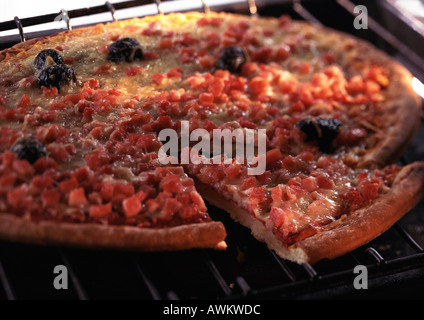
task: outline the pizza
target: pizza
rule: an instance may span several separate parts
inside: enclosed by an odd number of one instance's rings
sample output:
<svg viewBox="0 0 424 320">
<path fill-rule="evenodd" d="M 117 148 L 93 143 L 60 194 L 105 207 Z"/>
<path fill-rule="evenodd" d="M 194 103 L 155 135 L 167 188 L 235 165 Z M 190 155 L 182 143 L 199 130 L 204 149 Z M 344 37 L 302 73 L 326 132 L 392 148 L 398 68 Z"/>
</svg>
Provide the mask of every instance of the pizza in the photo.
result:
<svg viewBox="0 0 424 320">
<path fill-rule="evenodd" d="M 189 12 L 152 16 L 86 27 L 24 42 L 0 52 L 0 238 L 14 241 L 91 248 L 156 251 L 202 248 L 225 249 L 226 230 L 219 218 L 211 219 L 207 206 L 212 205 L 250 229 L 257 239 L 264 242 L 281 257 L 299 263 L 311 263 L 340 256 L 372 240 L 390 227 L 416 204 L 424 191 L 424 162 L 417 162 L 401 167 L 395 163 L 412 138 L 420 121 L 421 103 L 411 87 L 411 74 L 400 64 L 368 43 L 337 31 L 295 20 L 285 15 L 280 18 L 253 17 L 227 13 L 204 13 Z M 231 152 L 217 152 L 216 147 L 225 141 Z M 248 136 L 252 152 L 247 157 Z M 226 132 L 214 141 L 216 134 Z"/>
</svg>

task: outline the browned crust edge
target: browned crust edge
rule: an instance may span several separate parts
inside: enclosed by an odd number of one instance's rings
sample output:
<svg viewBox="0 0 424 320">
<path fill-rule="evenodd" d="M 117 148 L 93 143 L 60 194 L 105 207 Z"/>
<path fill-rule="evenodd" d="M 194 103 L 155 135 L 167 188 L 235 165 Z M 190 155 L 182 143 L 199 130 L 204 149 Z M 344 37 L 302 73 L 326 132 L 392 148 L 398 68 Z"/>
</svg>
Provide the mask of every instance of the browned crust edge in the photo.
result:
<svg viewBox="0 0 424 320">
<path fill-rule="evenodd" d="M 151 229 L 126 226 L 114 226 L 91 224 L 78 224 L 47 221 L 36 222 L 28 221 L 8 213 L 0 213 L 0 238 L 11 241 L 44 245 L 68 246 L 95 249 L 121 249 L 139 251 L 159 251 L 182 250 L 196 248 L 212 248 L 222 250 L 226 248 L 225 240 L 226 232 L 224 226 L 221 222 L 211 222 L 185 225 L 160 229 Z"/>
<path fill-rule="evenodd" d="M 264 242 L 281 257 L 300 264 L 309 263 L 313 264 L 326 258 L 333 259 L 351 251 L 367 243 L 381 234 L 388 229 L 415 205 L 419 200 L 424 192 L 424 162 L 416 162 L 403 168 L 396 178 L 390 191 L 366 208 L 356 211 L 349 215 L 345 216 L 326 226 L 322 231 L 291 246 L 287 247 L 274 233 L 269 230 L 247 210 L 243 209 L 234 202 L 225 198 L 210 187 L 201 183 L 197 184 L 199 192 L 212 204 L 230 213 L 231 217 L 245 226 L 251 229 L 253 235 L 259 240 Z"/>
<path fill-rule="evenodd" d="M 342 218 L 327 226 L 324 230 L 313 236 L 301 241 L 294 246 L 294 248 L 300 248 L 307 254 L 309 263 L 314 263 L 324 258 L 333 259 L 341 255 L 351 251 L 360 246 L 367 243 L 387 230 L 417 204 L 424 192 L 424 162 L 415 162 L 401 169 L 393 184 L 389 192 L 377 200 L 369 207 L 362 209 Z"/>
</svg>

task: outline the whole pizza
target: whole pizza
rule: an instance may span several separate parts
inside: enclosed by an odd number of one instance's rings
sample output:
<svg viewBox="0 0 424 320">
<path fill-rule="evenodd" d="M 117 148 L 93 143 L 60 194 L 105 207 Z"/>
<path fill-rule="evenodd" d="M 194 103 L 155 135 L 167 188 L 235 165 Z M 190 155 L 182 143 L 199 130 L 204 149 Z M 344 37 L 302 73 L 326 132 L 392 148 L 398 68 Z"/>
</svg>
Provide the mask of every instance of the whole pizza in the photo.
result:
<svg viewBox="0 0 424 320">
<path fill-rule="evenodd" d="M 226 249 L 224 224 L 208 215 L 207 205 L 214 205 L 251 230 L 256 239 L 263 241 L 281 257 L 299 263 L 314 263 L 325 258 L 335 258 L 366 243 L 384 232 L 416 204 L 424 191 L 424 162 L 418 162 L 402 167 L 394 164 L 411 140 L 420 121 L 421 103 L 411 87 L 411 75 L 404 67 L 366 42 L 342 33 L 282 16 L 278 19 L 219 13 L 193 13 L 169 14 L 96 25 L 24 42 L 0 52 L 0 237 L 12 241 L 97 248 L 158 251 L 197 248 Z M 221 143 L 229 148 L 219 151 Z"/>
</svg>

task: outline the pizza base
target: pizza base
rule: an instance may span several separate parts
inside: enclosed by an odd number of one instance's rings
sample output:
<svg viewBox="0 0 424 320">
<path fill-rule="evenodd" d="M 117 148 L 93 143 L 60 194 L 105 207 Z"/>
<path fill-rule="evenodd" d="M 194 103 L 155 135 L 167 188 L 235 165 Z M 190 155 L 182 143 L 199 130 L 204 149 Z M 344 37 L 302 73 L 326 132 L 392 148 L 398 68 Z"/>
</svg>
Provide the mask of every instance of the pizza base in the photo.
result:
<svg viewBox="0 0 424 320">
<path fill-rule="evenodd" d="M 11 214 L 1 213 L 0 218 L 0 238 L 12 241 L 45 245 L 72 246 L 93 249 L 119 249 L 139 251 L 159 251 L 182 250 L 197 248 L 212 248 L 220 250 L 226 249 L 225 237 L 226 233 L 224 226 L 221 222 L 214 222 L 184 225 L 169 228 L 157 229 L 140 228 L 128 226 L 113 226 L 93 224 L 75 224 L 71 223 L 46 221 L 36 222 L 28 221 Z"/>
<path fill-rule="evenodd" d="M 271 231 L 266 229 L 265 225 L 246 210 L 237 205 L 234 201 L 226 199 L 209 186 L 197 182 L 197 189 L 204 198 L 213 205 L 230 213 L 232 218 L 251 230 L 254 237 L 264 242 L 282 258 L 290 260 L 299 264 L 306 263 L 313 264 L 323 259 L 333 259 L 351 251 L 367 243 L 381 234 L 388 229 L 416 204 L 424 191 L 424 162 L 416 162 L 403 168 L 399 173 L 394 182 L 390 191 L 379 198 L 368 207 L 356 211 L 351 214 L 343 216 L 337 220 L 323 227 L 322 230 L 310 237 L 300 241 L 288 247 Z"/>
</svg>

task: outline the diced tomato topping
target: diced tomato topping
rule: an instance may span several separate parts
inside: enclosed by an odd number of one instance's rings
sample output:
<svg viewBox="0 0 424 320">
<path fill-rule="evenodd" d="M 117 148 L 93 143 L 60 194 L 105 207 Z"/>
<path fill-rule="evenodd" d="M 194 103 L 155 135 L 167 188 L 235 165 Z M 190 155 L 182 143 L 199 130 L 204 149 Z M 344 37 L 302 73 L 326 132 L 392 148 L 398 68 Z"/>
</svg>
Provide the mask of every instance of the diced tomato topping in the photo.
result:
<svg viewBox="0 0 424 320">
<path fill-rule="evenodd" d="M 350 129 L 341 129 L 339 133 L 335 140 L 335 143 L 339 145 L 349 145 L 347 146 L 355 145 L 357 144 L 368 136 L 368 135 L 367 131 L 363 128 L 354 128 Z"/>
<path fill-rule="evenodd" d="M 120 199 L 125 199 L 125 198 L 133 196 L 135 192 L 133 185 L 124 183 L 116 183 L 114 186 L 114 190 L 113 199 L 117 201 L 118 202 L 122 200 Z"/>
<path fill-rule="evenodd" d="M 264 78 L 257 76 L 256 76 L 249 82 L 249 86 L 253 92 L 254 94 L 258 95 L 264 92 L 268 86 L 268 81 Z"/>
<path fill-rule="evenodd" d="M 257 187 L 258 186 L 256 177 L 250 177 L 243 179 L 241 183 L 241 188 L 244 190 Z"/>
<path fill-rule="evenodd" d="M 50 189 L 50 190 L 44 190 L 41 196 L 43 204 L 43 205 L 48 207 L 56 205 L 60 200 L 61 195 L 59 194 L 61 193 L 54 189 Z"/>
<path fill-rule="evenodd" d="M 159 58 L 159 56 L 157 52 L 151 51 L 146 51 L 148 52 L 144 52 L 143 56 L 145 60 L 154 60 Z"/>
<path fill-rule="evenodd" d="M 34 169 L 30 163 L 28 161 L 24 160 L 15 160 L 12 165 L 12 167 L 15 173 L 22 177 L 27 178 L 32 177 L 32 176 L 34 173 Z"/>
<path fill-rule="evenodd" d="M 150 23 L 147 28 L 142 31 L 142 34 L 148 36 L 156 35 L 160 35 L 162 32 L 162 31 L 158 26 L 158 21 L 154 21 Z"/>
<path fill-rule="evenodd" d="M 73 172 L 72 177 L 76 179 L 78 182 L 80 184 L 85 182 L 86 183 L 90 181 L 93 173 L 92 172 L 87 166 L 84 166 L 77 169 Z"/>
<path fill-rule="evenodd" d="M 109 203 L 102 205 L 91 205 L 89 209 L 89 214 L 91 218 L 102 219 L 106 218 L 111 214 L 112 210 L 112 203 L 109 202 Z"/>
<path fill-rule="evenodd" d="M 348 193 L 343 193 L 339 195 L 340 198 L 347 201 L 347 204 L 349 208 L 353 211 L 360 207 L 361 205 L 364 201 L 364 199 L 358 191 L 354 190 L 350 191 L 346 192 Z"/>
<path fill-rule="evenodd" d="M 102 149 L 98 149 L 84 156 L 87 164 L 89 168 L 95 171 L 110 162 L 110 158 L 107 153 L 103 150 Z"/>
<path fill-rule="evenodd" d="M 212 166 L 205 166 L 201 168 L 200 179 L 203 183 L 207 183 L 208 184 L 213 183 L 211 184 L 216 183 L 220 181 L 224 178 L 225 175 L 223 171 L 216 168 Z"/>
<path fill-rule="evenodd" d="M 252 188 L 249 194 L 248 202 L 249 206 L 253 209 L 256 209 L 260 204 L 265 202 L 267 199 L 267 198 L 264 187 L 256 187 Z"/>
<path fill-rule="evenodd" d="M 301 184 L 304 189 L 309 192 L 312 192 L 318 189 L 319 188 L 319 184 L 318 179 L 312 176 L 306 178 L 301 181 Z"/>
<path fill-rule="evenodd" d="M 79 185 L 79 184 L 76 178 L 73 177 L 73 178 L 63 181 L 59 183 L 59 189 L 60 189 L 62 193 L 67 193 L 74 189 L 76 189 Z"/>
<path fill-rule="evenodd" d="M 102 197 L 105 201 L 109 201 L 112 199 L 114 192 L 114 185 L 111 183 L 107 182 L 103 182 L 101 188 L 100 193 Z"/>
<path fill-rule="evenodd" d="M 232 179 L 237 178 L 239 175 L 241 171 L 241 164 L 235 163 L 233 163 L 224 169 L 224 172 L 227 178 Z M 256 184 L 255 185 L 256 187 Z"/>
<path fill-rule="evenodd" d="M 17 106 L 20 107 L 29 107 L 31 106 L 31 102 L 29 98 L 26 94 L 23 94 L 20 101 L 18 102 Z"/>
<path fill-rule="evenodd" d="M 161 116 L 156 119 L 156 120 L 144 125 L 143 125 L 142 129 L 147 132 L 158 132 L 163 129 L 168 128 L 172 128 L 172 121 L 171 117 L 167 116 Z"/>
<path fill-rule="evenodd" d="M 183 191 L 183 186 L 181 182 L 181 177 L 178 175 L 174 174 L 170 174 L 166 176 L 165 179 L 162 183 L 163 190 L 166 192 L 175 193 L 179 193 Z"/>
<path fill-rule="evenodd" d="M 177 67 L 174 67 L 172 68 L 168 71 L 167 76 L 173 78 L 171 77 L 181 78 L 183 73 L 183 70 L 182 69 Z"/>
<path fill-rule="evenodd" d="M 212 93 L 201 93 L 199 96 L 199 103 L 206 106 L 210 104 L 214 101 L 214 97 Z"/>
<path fill-rule="evenodd" d="M 164 81 L 165 77 L 164 75 L 160 73 L 157 73 L 152 76 L 152 81 L 158 85 L 161 85 Z"/>
<path fill-rule="evenodd" d="M 135 66 L 128 67 L 125 69 L 125 73 L 129 76 L 134 76 L 142 73 L 144 69 L 144 67 L 139 67 L 141 66 L 133 65 Z"/>
<path fill-rule="evenodd" d="M 124 213 L 127 218 L 133 217 L 138 214 L 141 210 L 142 209 L 142 205 L 140 200 L 137 195 L 134 195 L 124 200 L 122 204 L 123 206 Z"/>
<path fill-rule="evenodd" d="M 292 20 L 290 16 L 285 14 L 286 15 L 283 15 L 279 18 L 278 22 L 280 27 L 284 27 L 288 26 L 291 22 Z"/>
<path fill-rule="evenodd" d="M 0 131 L 0 150 L 5 150 L 9 149 L 12 144 L 19 138 L 20 134 L 19 132 L 14 129 L 7 126 L 1 126 Z"/>
<path fill-rule="evenodd" d="M 104 54 L 108 54 L 109 47 L 110 45 L 108 44 L 106 45 L 100 46 L 98 49 L 98 51 Z"/>
<path fill-rule="evenodd" d="M 277 148 L 267 151 L 266 156 L 266 163 L 267 167 L 269 167 L 273 165 L 276 162 L 283 158 L 283 156 L 281 153 L 280 149 Z"/>
<path fill-rule="evenodd" d="M 115 71 L 117 69 L 112 64 L 108 62 L 98 67 L 94 72 L 95 75 L 106 75 L 111 73 Z"/>
<path fill-rule="evenodd" d="M 385 87 L 389 84 L 389 80 L 388 76 L 389 72 L 385 69 L 379 66 L 372 66 L 369 71 L 367 75 L 367 78 L 374 81 L 380 85 L 380 86 Z"/>
<path fill-rule="evenodd" d="M 7 175 L 0 177 L 0 195 L 4 195 L 8 193 L 6 192 L 12 191 L 17 180 L 17 177 L 14 175 Z"/>
<path fill-rule="evenodd" d="M 159 48 L 162 49 L 171 49 L 174 45 L 173 41 L 170 39 L 161 39 L 159 44 Z"/>
<path fill-rule="evenodd" d="M 207 209 L 207 208 L 203 200 L 203 199 L 197 191 L 194 190 L 190 192 L 190 198 L 193 202 L 195 204 L 198 206 L 199 210 L 204 211 L 208 210 Z"/>
<path fill-rule="evenodd" d="M 68 204 L 71 206 L 79 206 L 84 205 L 87 203 L 87 199 L 85 195 L 85 191 L 84 188 L 78 188 L 73 190 L 72 190 L 69 195 L 69 197 Z"/>
<path fill-rule="evenodd" d="M 13 190 L 7 193 L 7 201 L 9 205 L 13 208 L 18 208 L 23 205 L 22 204 L 24 198 L 26 194 L 26 192 L 23 186 L 16 188 Z"/>
<path fill-rule="evenodd" d="M 58 92 L 58 89 L 55 87 L 48 88 L 44 86 L 42 86 L 43 95 L 47 97 L 53 97 L 57 96 Z"/>
<path fill-rule="evenodd" d="M 268 61 L 272 58 L 273 51 L 272 48 L 268 47 L 264 47 L 252 53 L 252 60 L 255 61 L 264 63 Z"/>
<path fill-rule="evenodd" d="M 359 188 L 362 195 L 366 202 L 367 201 L 371 201 L 377 198 L 379 194 L 378 192 L 379 188 L 379 184 L 377 183 L 372 183 L 365 181 L 367 182 L 361 183 L 361 184 Z"/>
</svg>

